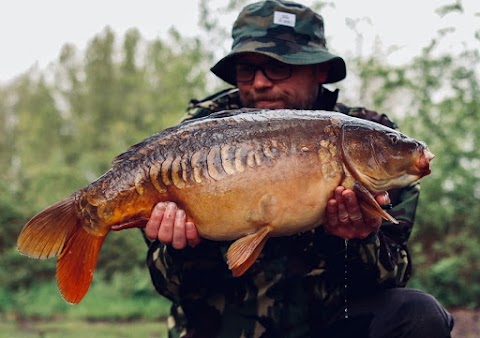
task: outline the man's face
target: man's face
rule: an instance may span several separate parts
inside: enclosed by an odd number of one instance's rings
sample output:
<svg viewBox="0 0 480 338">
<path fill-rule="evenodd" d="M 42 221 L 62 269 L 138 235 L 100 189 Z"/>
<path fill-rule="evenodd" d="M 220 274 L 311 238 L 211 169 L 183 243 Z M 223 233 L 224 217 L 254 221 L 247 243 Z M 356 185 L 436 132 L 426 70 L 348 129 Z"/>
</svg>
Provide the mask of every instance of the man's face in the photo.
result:
<svg viewBox="0 0 480 338">
<path fill-rule="evenodd" d="M 326 66 L 310 65 L 289 66 L 265 55 L 251 53 L 238 56 L 236 61 L 237 81 L 237 85 L 239 89 L 240 99 L 243 105 L 248 108 L 279 109 L 312 109 L 318 94 L 320 86 L 327 78 L 328 69 Z M 247 75 L 254 73 L 252 78 Z"/>
</svg>

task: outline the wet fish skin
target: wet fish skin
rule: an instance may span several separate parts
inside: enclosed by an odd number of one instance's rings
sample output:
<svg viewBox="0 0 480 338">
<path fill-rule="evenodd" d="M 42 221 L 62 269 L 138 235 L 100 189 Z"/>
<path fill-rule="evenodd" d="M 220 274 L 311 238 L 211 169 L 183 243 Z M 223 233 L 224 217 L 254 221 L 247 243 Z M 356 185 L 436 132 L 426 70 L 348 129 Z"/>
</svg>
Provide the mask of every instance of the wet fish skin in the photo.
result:
<svg viewBox="0 0 480 338">
<path fill-rule="evenodd" d="M 396 221 L 377 205 L 372 194 L 389 189 L 408 185 L 429 173 L 429 163 L 433 156 L 425 145 L 393 130 L 374 123 L 331 112 L 280 110 L 276 111 L 228 111 L 205 118 L 187 122 L 160 132 L 132 147 L 115 159 L 110 170 L 94 182 L 41 212 L 26 224 L 18 239 L 17 246 L 22 253 L 34 258 L 46 258 L 59 255 L 57 266 L 57 282 L 62 296 L 69 302 L 78 304 L 88 290 L 100 249 L 109 231 L 144 226 L 155 204 L 162 201 L 174 201 L 187 213 L 189 220 L 194 222 L 201 236 L 214 240 L 236 240 L 227 253 L 228 264 L 235 276 L 242 275 L 255 260 L 269 237 L 289 235 L 310 229 L 324 222 L 326 204 L 338 184 L 356 190 L 363 211 L 381 216 L 391 221 Z"/>
</svg>

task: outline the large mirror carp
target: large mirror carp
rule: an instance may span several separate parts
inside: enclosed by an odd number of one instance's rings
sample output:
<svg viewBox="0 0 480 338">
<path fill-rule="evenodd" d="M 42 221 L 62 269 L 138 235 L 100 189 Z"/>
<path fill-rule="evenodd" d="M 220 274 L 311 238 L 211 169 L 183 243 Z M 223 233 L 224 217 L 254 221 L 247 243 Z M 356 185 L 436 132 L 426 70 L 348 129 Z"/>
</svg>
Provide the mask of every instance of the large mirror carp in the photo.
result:
<svg viewBox="0 0 480 338">
<path fill-rule="evenodd" d="M 324 222 L 327 201 L 333 196 L 334 189 L 340 185 L 355 191 L 363 212 L 378 215 L 392 222 L 397 221 L 378 205 L 373 195 L 394 188 L 407 186 L 430 173 L 429 163 L 433 156 L 425 144 L 380 124 L 332 112 L 289 110 L 238 110 L 217 113 L 205 118 L 189 121 L 162 131 L 133 146 L 114 160 L 111 169 L 95 181 L 36 215 L 24 226 L 17 243 L 20 252 L 33 258 L 46 258 L 58 256 L 56 277 L 59 289 L 65 301 L 78 304 L 88 291 L 101 247 L 107 234 L 112 230 L 120 230 L 133 227 L 144 227 L 155 204 L 162 201 L 173 201 L 186 211 L 188 219 L 194 222 L 201 236 L 210 240 L 233 241 L 226 256 L 226 260 L 235 277 L 241 275 L 253 264 L 269 237 L 290 235 L 312 229 Z"/>
</svg>

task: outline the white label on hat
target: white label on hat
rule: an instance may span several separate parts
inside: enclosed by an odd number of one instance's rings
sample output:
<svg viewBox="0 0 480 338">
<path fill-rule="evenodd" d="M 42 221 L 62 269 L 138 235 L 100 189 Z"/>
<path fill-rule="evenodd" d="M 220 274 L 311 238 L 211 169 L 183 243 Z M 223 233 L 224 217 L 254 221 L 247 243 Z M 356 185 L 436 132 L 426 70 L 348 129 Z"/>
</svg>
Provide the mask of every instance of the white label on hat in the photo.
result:
<svg viewBox="0 0 480 338">
<path fill-rule="evenodd" d="M 274 24 L 282 25 L 286 26 L 295 27 L 295 24 L 296 18 L 295 14 L 277 11 L 274 11 Z"/>
</svg>

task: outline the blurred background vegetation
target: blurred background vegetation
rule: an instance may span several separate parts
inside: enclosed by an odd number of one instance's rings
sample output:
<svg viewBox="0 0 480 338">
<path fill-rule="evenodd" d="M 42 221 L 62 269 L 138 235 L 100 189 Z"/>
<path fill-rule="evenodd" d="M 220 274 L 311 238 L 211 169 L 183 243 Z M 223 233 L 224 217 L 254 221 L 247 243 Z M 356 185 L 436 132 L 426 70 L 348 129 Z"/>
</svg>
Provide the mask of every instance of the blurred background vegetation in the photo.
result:
<svg viewBox="0 0 480 338">
<path fill-rule="evenodd" d="M 190 98 L 201 98 L 226 86 L 207 73 L 214 60 L 210 46 L 229 38 L 213 17 L 207 1 L 200 1 L 202 12 L 200 38 L 186 38 L 173 29 L 166 39 L 145 40 L 137 29 L 132 29 L 120 37 L 108 27 L 93 37 L 84 51 L 71 44 L 64 45 L 57 58 L 45 71 L 34 67 L 0 87 L 0 318 L 49 318 L 64 317 L 95 320 L 163 319 L 168 311 L 168 302 L 154 292 L 145 264 L 146 246 L 141 236 L 133 230 L 111 234 L 104 245 L 91 289 L 81 304 L 71 307 L 62 300 L 55 286 L 55 260 L 39 261 L 21 256 L 16 249 L 16 239 L 24 223 L 38 211 L 89 183 L 108 169 L 114 156 L 148 136 L 179 121 Z M 430 176 L 423 180 L 421 199 L 411 243 L 415 271 L 410 286 L 421 288 L 436 296 L 447 307 L 480 308 L 480 149 L 480 78 L 480 58 L 478 49 L 439 51 L 445 31 L 439 31 L 417 57 L 401 67 L 386 63 L 381 49 L 371 57 L 349 56 L 346 61 L 349 68 L 348 80 L 340 83 L 342 103 L 360 105 L 385 113 L 395 120 L 406 134 L 425 141 L 436 155 Z M 462 13 L 461 5 L 439 8 L 439 14 Z M 225 11 L 238 11 L 246 1 L 232 1 Z M 471 33 L 480 43 L 480 29 Z"/>
</svg>

